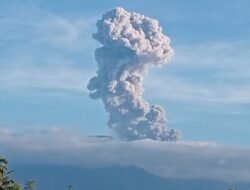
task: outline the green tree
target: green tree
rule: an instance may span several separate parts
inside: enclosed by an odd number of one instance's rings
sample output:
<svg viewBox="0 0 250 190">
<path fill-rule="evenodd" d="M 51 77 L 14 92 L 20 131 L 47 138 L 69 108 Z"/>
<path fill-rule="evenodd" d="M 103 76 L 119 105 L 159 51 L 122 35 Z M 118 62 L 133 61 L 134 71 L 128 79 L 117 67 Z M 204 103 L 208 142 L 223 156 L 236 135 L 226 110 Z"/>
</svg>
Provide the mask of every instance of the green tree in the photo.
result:
<svg viewBox="0 0 250 190">
<path fill-rule="evenodd" d="M 0 158 L 0 190 L 19 190 L 21 189 L 19 185 L 12 179 L 10 175 L 12 171 L 8 171 L 7 167 L 8 163 L 9 162 L 5 159 L 1 157 Z"/>
<path fill-rule="evenodd" d="M 71 185 L 69 185 L 68 188 L 68 190 L 73 190 L 73 186 Z"/>
<path fill-rule="evenodd" d="M 8 187 L 10 188 L 6 190 L 21 190 L 21 186 L 19 184 L 15 183 L 12 187 Z"/>
<path fill-rule="evenodd" d="M 34 180 L 28 180 L 25 184 L 25 190 L 35 190 L 35 184 Z"/>
</svg>

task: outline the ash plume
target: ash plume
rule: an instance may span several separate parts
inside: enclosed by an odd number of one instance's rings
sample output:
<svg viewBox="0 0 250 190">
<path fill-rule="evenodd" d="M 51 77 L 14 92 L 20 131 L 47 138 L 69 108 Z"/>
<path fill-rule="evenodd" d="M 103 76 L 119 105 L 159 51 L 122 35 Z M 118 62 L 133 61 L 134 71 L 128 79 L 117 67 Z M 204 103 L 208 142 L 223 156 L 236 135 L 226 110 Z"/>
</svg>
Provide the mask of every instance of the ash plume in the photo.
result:
<svg viewBox="0 0 250 190">
<path fill-rule="evenodd" d="M 170 46 L 170 38 L 163 34 L 162 28 L 156 20 L 137 13 L 127 11 L 119 7 L 102 15 L 102 19 L 97 21 L 97 32 L 92 36 L 103 45 L 95 51 L 95 57 L 98 64 L 98 69 L 95 76 L 91 78 L 87 87 L 91 92 L 90 97 L 94 99 L 100 98 L 103 102 L 106 110 L 109 114 L 108 126 L 116 132 L 119 137 L 125 140 L 134 140 L 147 138 L 156 140 L 175 141 L 179 138 L 179 131 L 174 129 L 166 130 L 166 121 L 164 109 L 157 105 L 151 105 L 143 99 L 143 78 L 150 66 L 160 66 L 167 63 L 173 55 L 173 50 Z"/>
</svg>

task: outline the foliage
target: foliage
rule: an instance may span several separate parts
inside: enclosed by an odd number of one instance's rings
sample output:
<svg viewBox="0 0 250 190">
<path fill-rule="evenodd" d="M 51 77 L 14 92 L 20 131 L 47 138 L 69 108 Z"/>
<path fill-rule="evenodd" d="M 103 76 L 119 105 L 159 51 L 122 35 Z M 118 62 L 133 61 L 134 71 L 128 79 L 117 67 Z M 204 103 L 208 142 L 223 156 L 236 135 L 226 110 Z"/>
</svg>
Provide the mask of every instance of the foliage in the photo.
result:
<svg viewBox="0 0 250 190">
<path fill-rule="evenodd" d="M 0 190 L 21 190 L 21 186 L 16 182 L 12 179 L 10 173 L 11 175 L 12 171 L 8 171 L 7 164 L 8 166 L 8 161 L 4 158 L 0 156 Z M 27 180 L 25 184 L 25 190 L 35 190 L 35 184 L 34 180 Z M 71 185 L 69 185 L 68 188 L 68 190 L 73 190 L 73 186 Z"/>
<path fill-rule="evenodd" d="M 5 159 L 1 157 L 0 158 L 0 190 L 19 190 L 21 189 L 20 185 L 19 185 L 12 179 L 10 175 L 12 171 L 8 171 L 7 167 L 8 163 L 9 162 Z"/>
<path fill-rule="evenodd" d="M 71 185 L 69 185 L 68 188 L 68 190 L 73 190 L 73 186 Z"/>
<path fill-rule="evenodd" d="M 35 190 L 35 184 L 34 180 L 28 180 L 25 184 L 25 190 Z"/>
</svg>

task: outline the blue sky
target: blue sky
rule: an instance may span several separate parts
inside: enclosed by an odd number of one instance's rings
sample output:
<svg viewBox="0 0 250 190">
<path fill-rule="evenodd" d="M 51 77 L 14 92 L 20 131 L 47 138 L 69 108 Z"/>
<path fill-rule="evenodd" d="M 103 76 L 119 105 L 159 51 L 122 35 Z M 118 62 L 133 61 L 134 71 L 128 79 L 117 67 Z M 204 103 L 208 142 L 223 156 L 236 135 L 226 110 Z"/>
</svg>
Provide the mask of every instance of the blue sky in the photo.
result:
<svg viewBox="0 0 250 190">
<path fill-rule="evenodd" d="M 211 1 L 184 0 L 170 1 L 165 0 L 143 1 L 88 1 L 76 0 L 68 1 L 60 0 L 14 1 L 2 0 L 0 10 L 0 126 L 18 131 L 29 128 L 44 128 L 59 127 L 79 130 L 85 134 L 111 134 L 106 125 L 107 115 L 101 102 L 89 99 L 86 87 L 89 79 L 94 75 L 96 68 L 96 63 L 94 59 L 94 51 L 99 45 L 91 36 L 95 29 L 95 22 L 103 13 L 116 7 L 121 6 L 130 11 L 135 11 L 159 20 L 166 34 L 171 37 L 175 56 L 170 64 L 161 68 L 150 69 L 145 81 L 145 99 L 151 103 L 161 104 L 167 111 L 168 125 L 172 128 L 180 128 L 184 140 L 194 140 L 211 141 L 226 145 L 249 146 L 250 124 L 250 81 L 249 48 L 250 40 L 249 36 L 250 28 L 250 2 L 242 0 L 238 1 L 229 0 Z"/>
</svg>

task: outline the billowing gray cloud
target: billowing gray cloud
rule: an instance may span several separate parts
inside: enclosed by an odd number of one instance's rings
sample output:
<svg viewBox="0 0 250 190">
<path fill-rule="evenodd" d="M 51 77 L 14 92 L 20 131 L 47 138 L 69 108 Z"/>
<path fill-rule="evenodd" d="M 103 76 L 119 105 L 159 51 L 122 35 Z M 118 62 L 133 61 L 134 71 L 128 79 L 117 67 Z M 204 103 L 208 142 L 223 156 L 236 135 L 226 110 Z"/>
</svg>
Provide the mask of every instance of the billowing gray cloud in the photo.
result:
<svg viewBox="0 0 250 190">
<path fill-rule="evenodd" d="M 0 141 L 1 154 L 7 157 L 12 164 L 24 165 L 41 164 L 50 164 L 67 166 L 90 167 L 99 167 L 116 165 L 125 166 L 132 165 L 146 170 L 151 173 L 164 177 L 191 178 L 198 178 L 224 180 L 229 182 L 246 181 L 250 181 L 250 149 L 243 149 L 231 147 L 224 147 L 213 143 L 199 142 L 169 142 L 149 140 L 129 141 L 129 142 L 113 140 L 111 137 L 90 137 L 81 135 L 78 131 L 74 132 L 57 128 L 42 130 L 38 130 L 28 131 L 24 134 L 20 133 L 15 133 L 7 129 L 0 128 L 0 132 L 1 136 Z"/>
<path fill-rule="evenodd" d="M 163 34 L 162 28 L 156 20 L 137 13 L 127 11 L 119 7 L 114 10 L 108 12 L 102 16 L 102 19 L 97 21 L 97 32 L 93 36 L 96 40 L 100 42 L 103 46 L 97 49 L 95 53 L 96 60 L 98 64 L 97 76 L 93 77 L 88 84 L 88 88 L 91 92 L 90 97 L 94 99 L 100 98 L 104 102 L 105 108 L 110 113 L 108 124 L 110 128 L 117 132 L 118 136 L 125 140 L 143 139 L 147 138 L 159 140 L 176 141 L 179 137 L 179 132 L 173 129 L 169 131 L 166 130 L 166 121 L 164 109 L 157 105 L 149 105 L 143 98 L 143 79 L 145 74 L 150 66 L 160 66 L 170 60 L 173 55 L 173 50 L 170 46 L 170 38 Z"/>
</svg>

